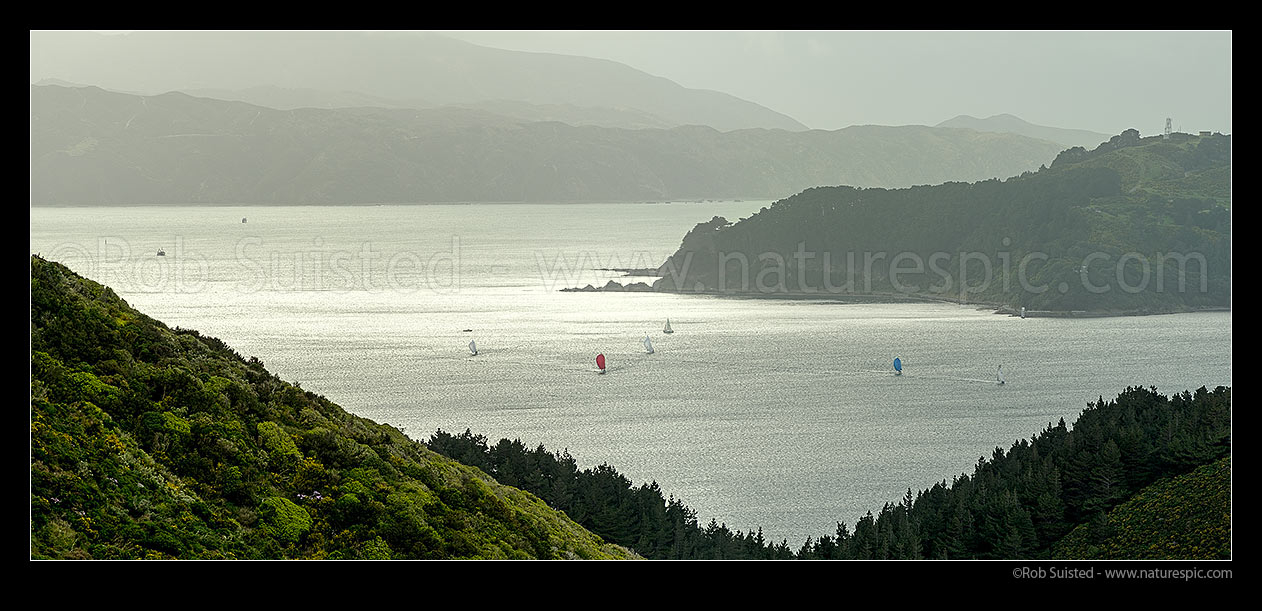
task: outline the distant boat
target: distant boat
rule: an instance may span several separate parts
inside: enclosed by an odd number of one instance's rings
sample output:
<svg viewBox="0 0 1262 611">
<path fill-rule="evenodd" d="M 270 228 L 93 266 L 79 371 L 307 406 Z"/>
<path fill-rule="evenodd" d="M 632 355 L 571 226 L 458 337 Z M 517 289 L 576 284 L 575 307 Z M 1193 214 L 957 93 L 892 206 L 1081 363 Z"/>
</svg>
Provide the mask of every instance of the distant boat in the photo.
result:
<svg viewBox="0 0 1262 611">
<path fill-rule="evenodd" d="M 648 354 L 653 354 L 654 350 L 649 336 L 646 335 L 643 341 L 643 344 Z"/>
<path fill-rule="evenodd" d="M 165 256 L 166 254 L 164 250 L 160 248 L 157 252 L 156 255 L 157 256 Z"/>
<path fill-rule="evenodd" d="M 606 366 L 605 357 L 602 353 L 597 355 L 596 360 L 597 365 L 600 370 L 600 374 L 606 374 Z"/>
<path fill-rule="evenodd" d="M 997 373 L 997 385 L 1004 385 L 1005 381 L 1004 377 L 1002 373 L 1002 365 L 999 365 Z"/>
<path fill-rule="evenodd" d="M 895 357 L 893 364 L 896 376 L 902 376 L 902 363 L 900 357 Z"/>
<path fill-rule="evenodd" d="M 247 221 L 247 220 L 244 216 L 241 220 L 241 223 L 245 224 Z"/>
<path fill-rule="evenodd" d="M 475 341 L 471 340 L 468 345 L 469 350 L 472 356 L 476 356 L 478 353 Z"/>
<path fill-rule="evenodd" d="M 663 333 L 667 334 L 671 334 L 674 332 L 673 331 L 671 327 L 669 319 L 667 319 L 665 325 L 663 332 Z"/>
<path fill-rule="evenodd" d="M 1023 320 L 1026 316 L 1026 308 L 1022 305 L 1020 313 L 1020 316 Z"/>
</svg>

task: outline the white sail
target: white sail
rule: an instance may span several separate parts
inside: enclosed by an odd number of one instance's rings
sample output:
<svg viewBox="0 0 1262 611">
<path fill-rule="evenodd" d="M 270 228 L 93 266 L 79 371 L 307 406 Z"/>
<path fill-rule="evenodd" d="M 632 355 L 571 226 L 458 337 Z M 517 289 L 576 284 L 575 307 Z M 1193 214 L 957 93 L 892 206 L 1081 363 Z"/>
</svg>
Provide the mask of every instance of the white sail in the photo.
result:
<svg viewBox="0 0 1262 611">
<path fill-rule="evenodd" d="M 645 348 L 647 353 L 650 354 L 654 353 L 654 351 L 650 338 L 646 335 L 643 341 L 643 344 Z"/>
<path fill-rule="evenodd" d="M 668 334 L 673 333 L 673 331 L 671 327 L 669 319 L 667 319 L 665 325 L 663 332 L 664 333 Z"/>
<path fill-rule="evenodd" d="M 468 345 L 471 355 L 476 355 L 478 354 L 475 341 L 471 340 Z"/>
<path fill-rule="evenodd" d="M 997 384 L 1001 385 L 1005 384 L 1005 380 L 1002 371 L 1002 365 L 1000 365 L 997 372 Z"/>
</svg>

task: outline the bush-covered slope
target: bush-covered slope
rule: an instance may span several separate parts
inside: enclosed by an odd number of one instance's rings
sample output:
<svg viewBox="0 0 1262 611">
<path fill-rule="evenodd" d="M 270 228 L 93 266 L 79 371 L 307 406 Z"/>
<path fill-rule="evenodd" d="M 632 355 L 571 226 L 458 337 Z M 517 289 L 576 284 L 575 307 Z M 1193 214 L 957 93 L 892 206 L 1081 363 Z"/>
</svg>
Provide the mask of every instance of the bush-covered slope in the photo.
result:
<svg viewBox="0 0 1262 611">
<path fill-rule="evenodd" d="M 432 452 L 393 428 L 351 415 L 323 397 L 280 380 L 255 359 L 244 359 L 218 340 L 188 330 L 171 329 L 129 307 L 109 289 L 80 277 L 61 265 L 31 257 L 31 557 L 42 558 L 623 558 L 634 555 L 593 535 L 533 495 L 498 483 L 482 472 Z"/>
<path fill-rule="evenodd" d="M 1147 559 L 1152 558 L 1231 559 L 1231 459 L 1227 457 L 1187 474 L 1162 480 L 1146 488 L 1104 516 L 1077 527 L 1053 546 L 1051 557 L 1077 559 Z"/>
</svg>

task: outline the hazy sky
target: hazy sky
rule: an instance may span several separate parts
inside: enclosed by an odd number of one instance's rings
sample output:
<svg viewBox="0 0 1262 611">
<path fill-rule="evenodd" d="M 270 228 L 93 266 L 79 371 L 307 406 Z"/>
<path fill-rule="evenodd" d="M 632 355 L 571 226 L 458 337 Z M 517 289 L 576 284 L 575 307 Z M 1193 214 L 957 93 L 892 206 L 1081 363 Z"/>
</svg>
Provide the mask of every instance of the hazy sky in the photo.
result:
<svg viewBox="0 0 1262 611">
<path fill-rule="evenodd" d="M 813 128 L 835 129 L 857 124 L 936 124 L 960 114 L 984 117 L 1007 112 L 1037 124 L 1115 134 L 1132 126 L 1146 135 L 1160 133 L 1168 116 L 1177 129 L 1231 131 L 1232 31 L 673 31 L 445 31 L 447 35 L 479 44 L 517 50 L 581 55 L 618 61 L 689 87 L 720 90 L 785 113 Z"/>
<path fill-rule="evenodd" d="M 481 45 L 514 50 L 579 55 L 617 61 L 684 86 L 725 92 L 783 113 L 814 129 L 837 129 L 853 125 L 934 125 L 963 113 L 981 118 L 1008 112 L 1036 124 L 1115 134 L 1132 127 L 1147 135 L 1160 133 L 1168 116 L 1179 131 L 1215 130 L 1230 134 L 1232 110 L 1232 31 L 830 31 L 534 30 L 446 31 L 439 33 Z"/>
</svg>

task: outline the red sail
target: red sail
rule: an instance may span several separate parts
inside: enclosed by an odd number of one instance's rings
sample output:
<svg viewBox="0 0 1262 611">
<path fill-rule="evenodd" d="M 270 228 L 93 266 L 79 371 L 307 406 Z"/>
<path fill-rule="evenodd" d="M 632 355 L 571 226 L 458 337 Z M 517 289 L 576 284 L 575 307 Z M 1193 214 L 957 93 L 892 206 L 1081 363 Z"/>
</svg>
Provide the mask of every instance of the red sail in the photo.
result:
<svg viewBox="0 0 1262 611">
<path fill-rule="evenodd" d="M 601 370 L 605 370 L 605 357 L 603 354 L 599 354 L 596 358 L 596 364 Z"/>
</svg>

